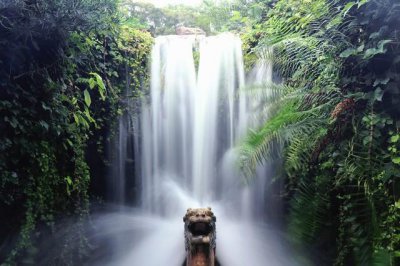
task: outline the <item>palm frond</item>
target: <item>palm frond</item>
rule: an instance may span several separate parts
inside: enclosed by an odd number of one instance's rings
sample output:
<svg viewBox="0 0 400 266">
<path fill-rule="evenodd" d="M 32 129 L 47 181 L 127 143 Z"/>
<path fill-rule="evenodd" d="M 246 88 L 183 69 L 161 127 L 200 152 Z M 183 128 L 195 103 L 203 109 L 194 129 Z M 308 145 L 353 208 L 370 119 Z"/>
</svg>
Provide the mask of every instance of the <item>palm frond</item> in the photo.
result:
<svg viewBox="0 0 400 266">
<path fill-rule="evenodd" d="M 271 82 L 266 82 L 260 85 L 255 85 L 244 88 L 241 92 L 246 94 L 249 98 L 250 106 L 253 110 L 252 120 L 254 125 L 259 125 L 261 121 L 265 121 L 274 116 L 280 111 L 282 106 L 296 102 L 299 111 L 309 111 L 318 113 L 320 118 L 328 118 L 328 115 L 333 106 L 337 103 L 337 99 L 340 93 L 339 93 L 337 88 L 331 88 L 326 92 L 314 93 L 305 88 L 298 88 L 283 84 L 278 84 Z"/>
<path fill-rule="evenodd" d="M 293 101 L 281 107 L 280 111 L 274 116 L 257 131 L 251 131 L 240 148 L 241 150 L 241 160 L 240 164 L 242 169 L 247 176 L 251 176 L 255 171 L 257 164 L 261 164 L 267 159 L 281 156 L 280 152 L 277 148 L 292 141 L 302 135 L 308 135 L 324 123 L 325 119 L 321 119 L 318 115 L 318 112 L 313 111 L 312 109 L 304 111 L 299 111 L 297 102 Z"/>
</svg>

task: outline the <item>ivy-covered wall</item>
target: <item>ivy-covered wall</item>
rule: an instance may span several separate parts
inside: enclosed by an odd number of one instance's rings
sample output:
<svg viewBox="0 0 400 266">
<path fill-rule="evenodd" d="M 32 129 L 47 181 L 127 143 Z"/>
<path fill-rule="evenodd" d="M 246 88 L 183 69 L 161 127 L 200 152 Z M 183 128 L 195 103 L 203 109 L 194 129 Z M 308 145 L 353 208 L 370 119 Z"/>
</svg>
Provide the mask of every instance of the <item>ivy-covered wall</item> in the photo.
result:
<svg viewBox="0 0 400 266">
<path fill-rule="evenodd" d="M 84 230 L 81 224 L 89 212 L 89 197 L 88 192 L 92 169 L 88 167 L 87 158 L 94 156 L 103 158 L 103 147 L 115 117 L 121 112 L 121 96 L 125 88 L 137 93 L 141 85 L 139 81 L 146 81 L 147 63 L 152 41 L 151 35 L 124 25 L 115 0 L 89 1 L 45 0 L 29 1 L 10 0 L 0 2 L 0 231 L 0 261 L 4 261 L 5 265 L 15 265 L 34 264 L 40 251 L 34 246 L 45 236 L 60 229 L 59 221 L 69 216 L 74 217 L 74 230 Z M 88 246 L 82 231 L 78 246 L 74 243 L 75 250 L 68 250 L 69 241 L 66 237 L 58 243 L 60 252 L 49 265 L 60 265 L 77 263 L 84 258 L 84 250 Z M 89 149 L 91 154 L 86 154 L 90 145 L 95 145 L 97 149 Z"/>
</svg>

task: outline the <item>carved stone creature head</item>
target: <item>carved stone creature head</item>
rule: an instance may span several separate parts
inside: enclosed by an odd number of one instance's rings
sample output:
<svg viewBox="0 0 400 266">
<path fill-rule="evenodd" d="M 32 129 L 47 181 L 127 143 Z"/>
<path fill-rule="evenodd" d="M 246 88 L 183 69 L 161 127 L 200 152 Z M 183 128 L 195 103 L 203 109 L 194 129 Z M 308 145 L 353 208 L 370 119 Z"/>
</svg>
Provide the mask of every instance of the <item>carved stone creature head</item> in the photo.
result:
<svg viewBox="0 0 400 266">
<path fill-rule="evenodd" d="M 192 253 L 197 251 L 196 246 L 208 246 L 210 251 L 214 250 L 216 245 L 216 225 L 215 227 L 216 218 L 210 207 L 206 208 L 194 208 L 196 209 L 189 208 L 186 214 L 183 218 L 185 225 L 185 245 L 186 251 L 190 251 Z"/>
</svg>

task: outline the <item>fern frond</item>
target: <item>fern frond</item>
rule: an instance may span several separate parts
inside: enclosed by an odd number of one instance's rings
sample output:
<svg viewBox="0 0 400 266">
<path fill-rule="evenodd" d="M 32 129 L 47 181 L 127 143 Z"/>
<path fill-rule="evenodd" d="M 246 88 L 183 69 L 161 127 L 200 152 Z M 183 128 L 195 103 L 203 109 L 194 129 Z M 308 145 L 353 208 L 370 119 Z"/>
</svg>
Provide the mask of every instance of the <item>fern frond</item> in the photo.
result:
<svg viewBox="0 0 400 266">
<path fill-rule="evenodd" d="M 251 176 L 254 172 L 257 164 L 262 164 L 264 161 L 281 155 L 279 150 L 275 147 L 280 147 L 285 144 L 290 142 L 298 136 L 305 134 L 308 135 L 314 130 L 320 126 L 325 120 L 318 117 L 318 112 L 314 112 L 310 110 L 304 111 L 298 111 L 298 106 L 296 102 L 292 102 L 287 104 L 281 108 L 279 113 L 274 116 L 258 130 L 250 132 L 241 147 L 241 160 L 240 164 L 242 169 L 246 175 Z"/>
<path fill-rule="evenodd" d="M 329 178 L 325 178 L 323 182 L 317 183 L 314 181 L 310 180 L 306 184 L 305 180 L 299 182 L 296 192 L 291 204 L 292 205 L 290 216 L 291 217 L 288 230 L 294 236 L 297 241 L 301 241 L 301 243 L 307 243 L 311 244 L 316 242 L 316 238 L 320 231 L 325 225 L 326 215 L 329 210 L 327 207 L 329 203 L 328 193 L 324 193 L 327 189 L 327 183 L 329 182 Z"/>
</svg>

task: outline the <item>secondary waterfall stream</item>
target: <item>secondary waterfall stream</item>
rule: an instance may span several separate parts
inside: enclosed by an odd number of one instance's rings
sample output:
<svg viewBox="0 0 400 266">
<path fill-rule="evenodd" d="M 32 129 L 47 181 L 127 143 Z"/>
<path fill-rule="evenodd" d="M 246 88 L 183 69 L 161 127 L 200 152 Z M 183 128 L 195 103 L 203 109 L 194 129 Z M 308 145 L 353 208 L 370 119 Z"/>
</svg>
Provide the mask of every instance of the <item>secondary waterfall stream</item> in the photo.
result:
<svg viewBox="0 0 400 266">
<path fill-rule="evenodd" d="M 238 153 L 235 147 L 245 135 L 250 126 L 255 126 L 251 119 L 254 114 L 253 105 L 245 95 L 238 91 L 246 85 L 240 39 L 231 34 L 226 33 L 216 36 L 200 38 L 193 36 L 162 36 L 156 38 L 152 54 L 151 85 L 149 96 L 142 99 L 140 117 L 136 117 L 134 128 L 136 128 L 135 158 L 140 167 L 136 167 L 136 174 L 130 177 L 139 179 L 137 183 L 141 185 L 139 207 L 134 210 L 121 211 L 116 215 L 104 216 L 97 225 L 100 231 L 109 238 L 115 252 L 108 258 L 107 265 L 144 265 L 153 266 L 168 265 L 175 266 L 182 265 L 185 255 L 182 218 L 188 207 L 212 207 L 217 218 L 217 259 L 223 266 L 236 266 L 295 265 L 283 251 L 282 242 L 265 224 L 265 189 L 269 171 L 264 167 L 259 169 L 258 177 L 248 184 L 244 181 L 238 166 Z M 254 83 L 272 80 L 271 66 L 265 64 L 258 67 L 254 75 Z M 195 66 L 194 53 L 199 53 L 198 72 Z M 116 187 L 125 188 L 120 178 Z M 126 145 L 128 141 L 122 140 L 119 144 Z"/>
</svg>

